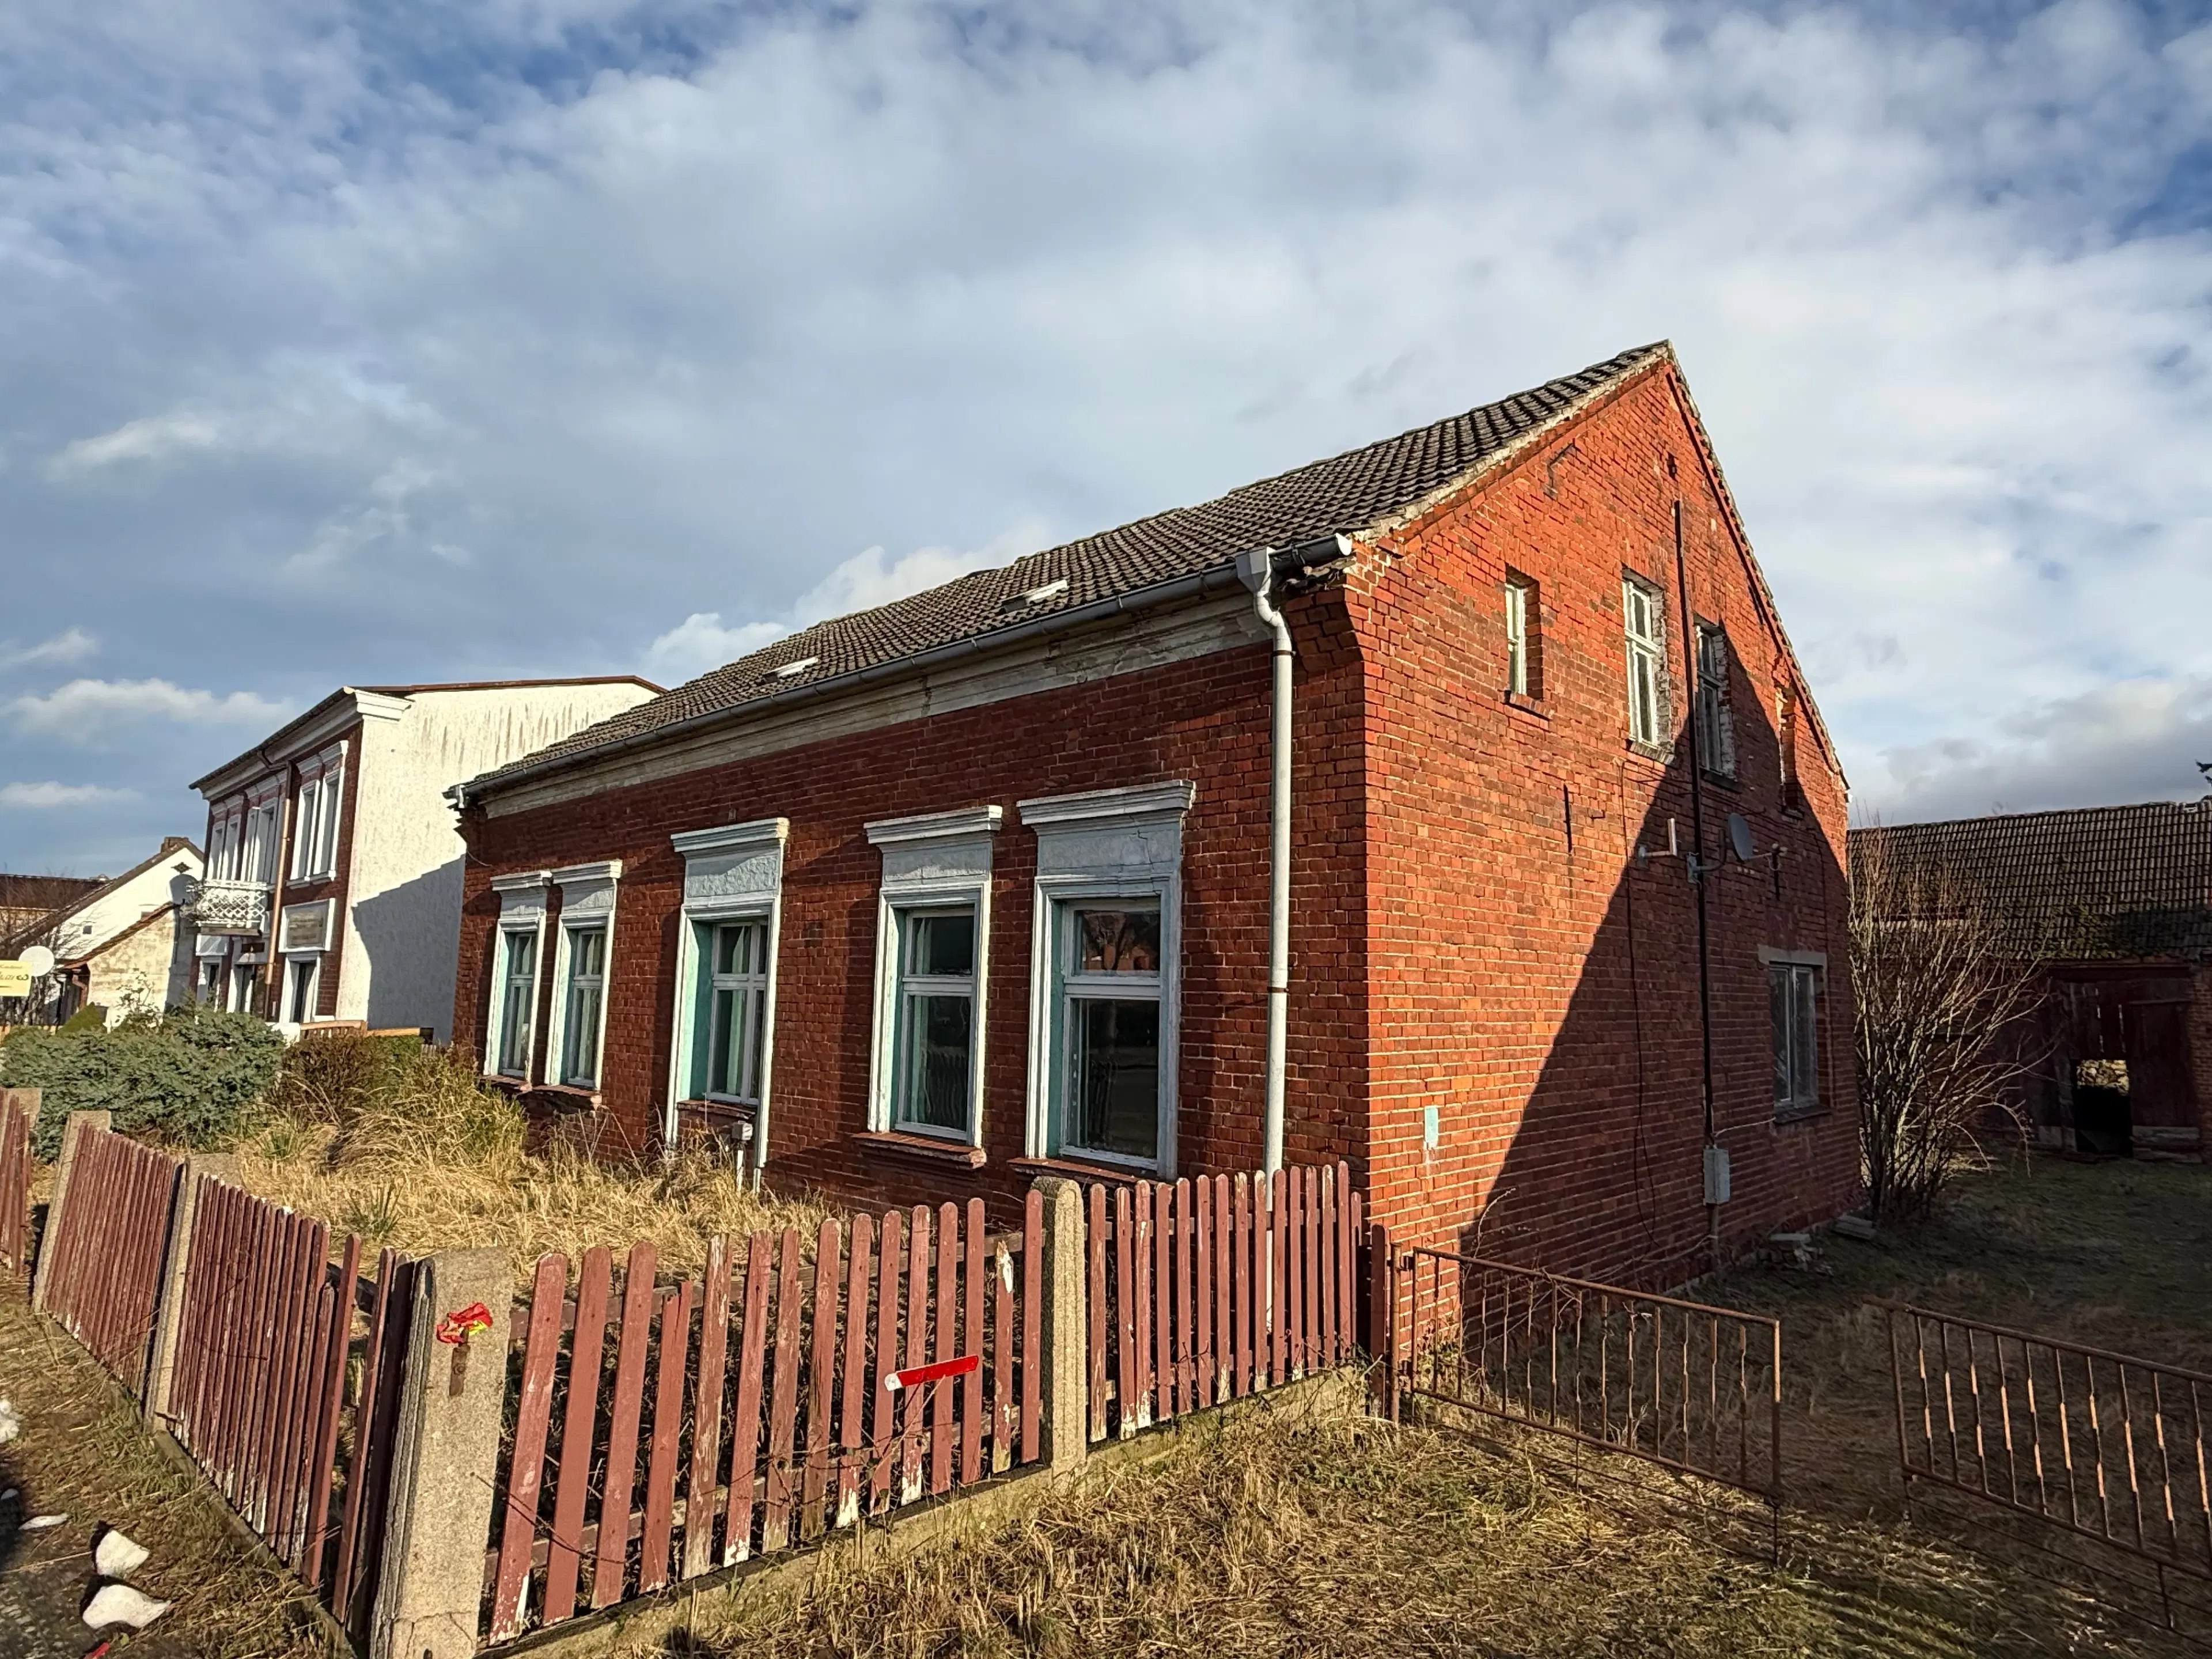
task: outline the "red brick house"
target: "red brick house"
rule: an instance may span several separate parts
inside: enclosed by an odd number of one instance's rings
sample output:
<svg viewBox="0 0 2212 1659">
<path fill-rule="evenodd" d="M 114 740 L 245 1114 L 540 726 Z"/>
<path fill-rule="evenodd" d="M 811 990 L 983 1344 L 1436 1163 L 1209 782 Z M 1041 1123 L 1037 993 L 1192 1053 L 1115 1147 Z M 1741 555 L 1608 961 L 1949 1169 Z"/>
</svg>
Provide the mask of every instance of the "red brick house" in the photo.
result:
<svg viewBox="0 0 2212 1659">
<path fill-rule="evenodd" d="M 1843 873 L 1844 784 L 1670 349 L 1662 343 L 1349 453 L 808 629 L 454 791 L 470 851 L 455 1029 L 495 1078 L 584 1119 L 603 1150 L 644 1152 L 695 1130 L 730 1134 L 771 1177 L 858 1198 L 1012 1197 L 1041 1170 L 1132 1175 L 1257 1168 L 1268 1151 L 1271 921 L 1288 919 L 1280 1128 L 1289 1161 L 1347 1158 L 1403 1237 L 1466 1242 L 1558 1268 L 1679 1282 L 1723 1248 L 1845 1209 L 1858 1190 Z M 1288 714 L 1287 903 L 1271 903 L 1272 720 Z M 1270 605 L 1280 610 L 1294 671 L 1276 695 Z"/>
</svg>

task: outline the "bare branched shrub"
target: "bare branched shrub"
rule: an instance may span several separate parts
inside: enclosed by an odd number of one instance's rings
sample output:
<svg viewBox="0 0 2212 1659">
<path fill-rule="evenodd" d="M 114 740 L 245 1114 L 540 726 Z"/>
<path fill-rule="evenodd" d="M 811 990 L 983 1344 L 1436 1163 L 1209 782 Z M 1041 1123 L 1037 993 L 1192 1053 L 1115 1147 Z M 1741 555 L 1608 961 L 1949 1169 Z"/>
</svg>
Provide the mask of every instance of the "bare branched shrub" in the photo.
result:
<svg viewBox="0 0 2212 1659">
<path fill-rule="evenodd" d="M 2042 989 L 2039 966 L 2008 933 L 2005 917 L 1939 859 L 1901 860 L 1878 831 L 1851 837 L 1850 923 L 1863 1162 L 1871 1213 L 1877 1221 L 1917 1219 L 1935 1207 L 1952 1172 L 1963 1163 L 1985 1159 L 1992 1139 L 2018 1139 L 2027 1127 L 2014 1096 L 2033 1060 L 2030 1042 Z"/>
</svg>

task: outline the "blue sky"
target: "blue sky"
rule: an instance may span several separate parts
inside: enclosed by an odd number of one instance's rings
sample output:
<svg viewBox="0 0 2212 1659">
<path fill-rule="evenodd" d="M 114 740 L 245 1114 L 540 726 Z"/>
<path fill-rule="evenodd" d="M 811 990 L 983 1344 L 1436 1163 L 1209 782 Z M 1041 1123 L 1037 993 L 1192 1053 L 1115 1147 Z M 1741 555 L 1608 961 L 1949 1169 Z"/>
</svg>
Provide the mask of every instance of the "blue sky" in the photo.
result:
<svg viewBox="0 0 2212 1659">
<path fill-rule="evenodd" d="M 1867 816 L 1910 817 L 2195 794 L 2212 735 L 2212 8 L 2178 6 L 1289 3 L 655 4 L 25 3 L 0 21 L 0 869 L 112 872 L 202 821 L 186 783 L 338 684 L 637 671 L 672 682 L 787 629 L 1427 421 L 1656 337 L 1675 340 Z"/>
</svg>

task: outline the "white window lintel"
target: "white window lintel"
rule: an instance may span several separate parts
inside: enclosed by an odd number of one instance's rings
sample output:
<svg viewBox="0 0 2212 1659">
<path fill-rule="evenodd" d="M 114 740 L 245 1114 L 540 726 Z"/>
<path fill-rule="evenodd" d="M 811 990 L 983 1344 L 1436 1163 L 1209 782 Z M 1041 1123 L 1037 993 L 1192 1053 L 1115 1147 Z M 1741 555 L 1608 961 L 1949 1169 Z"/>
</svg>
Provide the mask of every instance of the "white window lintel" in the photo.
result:
<svg viewBox="0 0 2212 1659">
<path fill-rule="evenodd" d="M 871 844 L 878 846 L 949 839 L 996 833 L 1003 822 L 1004 808 L 997 804 L 869 822 L 862 826 Z"/>
<path fill-rule="evenodd" d="M 1763 964 L 1789 964 L 1809 966 L 1824 970 L 1828 967 L 1828 957 L 1826 952 L 1790 949 L 1761 945 L 1757 948 L 1757 959 Z"/>
<path fill-rule="evenodd" d="M 1194 804 L 1196 786 L 1189 781 L 1176 781 L 1093 791 L 1019 801 L 1017 805 L 1023 824 L 1035 829 L 1108 823 L 1116 820 L 1162 817 L 1187 812 Z"/>
</svg>

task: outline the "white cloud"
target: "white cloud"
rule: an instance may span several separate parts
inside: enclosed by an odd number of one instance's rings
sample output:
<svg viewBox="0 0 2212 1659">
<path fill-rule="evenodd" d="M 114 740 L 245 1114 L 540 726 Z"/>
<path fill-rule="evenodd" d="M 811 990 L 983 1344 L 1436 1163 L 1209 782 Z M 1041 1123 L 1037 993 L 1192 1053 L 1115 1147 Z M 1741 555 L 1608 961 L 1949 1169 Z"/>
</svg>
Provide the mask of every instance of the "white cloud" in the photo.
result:
<svg viewBox="0 0 2212 1659">
<path fill-rule="evenodd" d="M 18 648 L 10 644 L 0 644 L 0 669 L 46 663 L 64 663 L 77 661 L 94 653 L 98 648 L 98 640 L 85 629 L 74 625 L 31 647 Z"/>
<path fill-rule="evenodd" d="M 2012 713 L 1999 721 L 1993 738 L 1959 738 L 1898 745 L 1881 751 L 1879 768 L 1860 781 L 1853 815 L 1862 821 L 1896 822 L 1978 815 L 1986 812 L 2197 798 L 2208 789 L 2197 763 L 2212 763 L 2212 677 L 2125 680 Z"/>
<path fill-rule="evenodd" d="M 88 471 L 126 460 L 159 461 L 182 453 L 216 448 L 226 441 L 223 427 L 205 415 L 178 412 L 135 419 L 104 434 L 72 441 L 50 460 L 49 471 L 58 477 Z"/>
<path fill-rule="evenodd" d="M 921 547 L 893 561 L 881 546 L 871 546 L 842 562 L 794 603 L 783 617 L 724 627 L 720 612 L 693 613 L 675 628 L 657 636 L 647 650 L 644 673 L 665 685 L 680 683 L 730 662 L 813 623 L 881 605 L 941 585 L 976 570 L 1006 563 L 1043 545 L 1044 528 L 1033 520 L 1012 526 L 976 550 Z"/>
<path fill-rule="evenodd" d="M 162 678 L 118 682 L 80 678 L 42 696 L 25 694 L 9 704 L 19 726 L 27 732 L 82 741 L 102 734 L 118 724 L 150 718 L 196 725 L 271 724 L 284 714 L 283 706 L 244 690 L 221 696 L 207 690 L 181 688 Z"/>
<path fill-rule="evenodd" d="M 51 810 L 105 805 L 136 799 L 137 791 L 87 784 L 66 784 L 52 781 L 38 782 L 10 782 L 0 787 L 0 808 Z"/>
<path fill-rule="evenodd" d="M 974 548 L 1016 520 L 1048 544 L 1214 492 L 1512 391 L 1644 339 L 1674 338 L 1855 783 L 1888 810 L 1942 784 L 1942 752 L 2008 768 L 2002 788 L 2073 787 L 2006 722 L 2124 682 L 2188 684 L 2212 677 L 2212 320 L 2211 34 L 2110 0 L 2001 7 L 1709 0 L 1384 0 L 1352 9 L 1307 0 L 1068 0 L 1049 6 L 873 0 L 817 10 L 584 0 L 449 9 L 430 36 L 278 7 L 76 9 L 36 0 L 0 11 L 0 372 L 11 389 L 6 453 L 48 462 L 0 468 L 0 514 L 40 569 L 104 584 L 99 632 L 141 674 L 187 685 L 237 639 L 274 678 L 580 672 L 651 658 L 667 678 L 961 564 L 848 550 Z M 9 594 L 27 638 L 85 614 L 58 582 Z"/>
<path fill-rule="evenodd" d="M 754 623 L 724 628 L 719 612 L 692 613 L 682 623 L 656 637 L 647 650 L 643 672 L 647 678 L 666 686 L 683 683 L 756 650 L 790 631 L 785 625 L 775 623 Z"/>
</svg>

